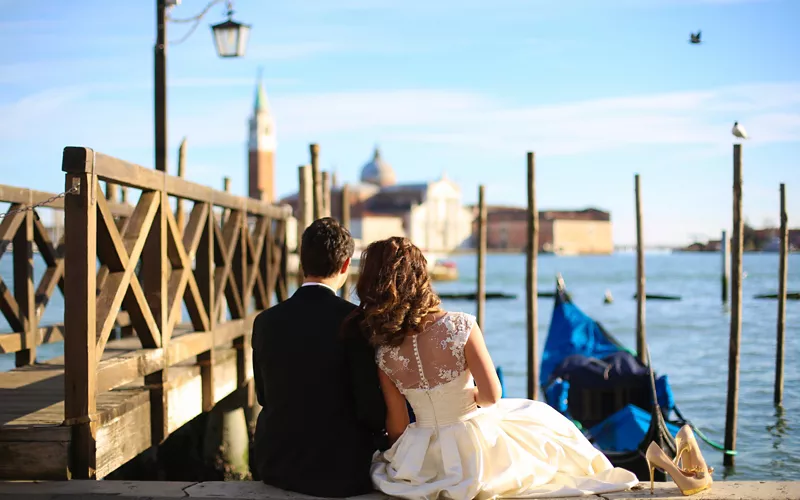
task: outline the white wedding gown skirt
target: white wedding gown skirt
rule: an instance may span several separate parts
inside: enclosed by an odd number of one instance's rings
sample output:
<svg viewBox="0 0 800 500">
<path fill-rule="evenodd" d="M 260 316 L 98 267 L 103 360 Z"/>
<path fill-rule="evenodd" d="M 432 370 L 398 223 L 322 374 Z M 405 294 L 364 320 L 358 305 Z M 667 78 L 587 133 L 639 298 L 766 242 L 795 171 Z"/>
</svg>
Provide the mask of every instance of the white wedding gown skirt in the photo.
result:
<svg viewBox="0 0 800 500">
<path fill-rule="evenodd" d="M 467 372 L 452 381 L 429 390 L 408 390 L 403 392 L 414 409 L 417 419 L 388 451 L 376 454 L 371 471 L 375 487 L 388 495 L 412 499 L 428 499 L 447 498 L 459 500 L 498 498 L 528 498 L 578 496 L 623 491 L 639 483 L 636 476 L 627 470 L 613 467 L 607 458 L 586 439 L 573 423 L 545 403 L 521 399 L 501 399 L 495 406 L 479 410 L 472 399 L 472 379 Z"/>
</svg>

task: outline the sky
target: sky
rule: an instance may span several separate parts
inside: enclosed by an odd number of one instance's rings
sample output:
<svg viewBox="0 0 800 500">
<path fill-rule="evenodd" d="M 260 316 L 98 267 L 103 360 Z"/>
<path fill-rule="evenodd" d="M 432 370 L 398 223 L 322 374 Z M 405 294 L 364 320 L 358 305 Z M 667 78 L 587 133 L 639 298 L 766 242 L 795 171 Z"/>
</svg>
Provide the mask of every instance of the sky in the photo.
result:
<svg viewBox="0 0 800 500">
<path fill-rule="evenodd" d="M 279 196 L 297 191 L 297 166 L 309 162 L 308 143 L 320 144 L 322 168 L 336 170 L 340 181 L 356 182 L 376 143 L 402 183 L 438 179 L 444 172 L 461 186 L 465 203 L 475 203 L 478 184 L 485 184 L 489 205 L 526 205 L 526 151 L 536 152 L 537 202 L 540 209 L 600 208 L 611 212 L 615 244 L 635 243 L 634 174 L 641 175 L 645 245 L 675 245 L 713 238 L 732 225 L 732 122 L 739 120 L 752 137 L 744 145 L 744 216 L 755 226 L 776 225 L 779 219 L 779 183 L 787 183 L 789 226 L 800 227 L 800 30 L 800 0 L 427 0 L 295 0 L 287 1 L 235 0 L 235 19 L 253 25 L 245 59 L 219 59 L 208 26 L 225 19 L 223 5 L 212 6 L 196 31 L 182 43 L 170 45 L 167 54 L 169 170 L 175 173 L 180 138 L 188 137 L 187 178 L 217 187 L 229 175 L 235 193 L 246 194 L 247 130 L 259 67 L 277 123 L 276 185 Z M 0 183 L 56 192 L 64 189 L 60 164 L 63 147 L 80 145 L 148 167 L 153 167 L 153 47 L 155 39 L 155 2 L 41 0 L 34 2 L 0 1 Z M 184 0 L 170 12 L 174 18 L 192 17 L 204 9 L 206 0 Z M 174 42 L 187 33 L 187 24 L 169 24 L 167 37 Z M 689 33 L 702 29 L 703 45 L 688 44 Z"/>
</svg>

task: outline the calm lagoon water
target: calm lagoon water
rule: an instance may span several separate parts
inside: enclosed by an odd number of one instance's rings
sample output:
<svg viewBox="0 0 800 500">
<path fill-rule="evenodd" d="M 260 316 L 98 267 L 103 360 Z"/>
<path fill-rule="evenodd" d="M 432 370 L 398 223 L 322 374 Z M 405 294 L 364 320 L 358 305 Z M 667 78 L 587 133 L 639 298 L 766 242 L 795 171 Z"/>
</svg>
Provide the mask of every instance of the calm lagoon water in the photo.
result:
<svg viewBox="0 0 800 500">
<path fill-rule="evenodd" d="M 714 441 L 723 442 L 726 398 L 729 326 L 729 312 L 720 302 L 720 258 L 718 254 L 653 254 L 646 257 L 647 289 L 648 293 L 681 295 L 680 302 L 648 301 L 646 314 L 648 342 L 656 372 L 669 374 L 676 400 L 683 413 Z M 722 465 L 722 454 L 702 444 L 707 461 L 719 471 L 717 479 L 800 480 L 800 301 L 787 302 L 784 407 L 779 411 L 772 406 L 777 308 L 777 301 L 753 299 L 756 294 L 777 292 L 778 254 L 745 254 L 745 269 L 741 359 L 737 466 L 724 472 Z M 554 290 L 556 273 L 561 273 L 576 304 L 628 346 L 635 347 L 635 254 L 618 254 L 611 256 L 591 256 L 571 257 L 539 256 L 539 290 Z M 524 397 L 526 384 L 524 269 L 524 255 L 490 255 L 487 259 L 487 291 L 517 294 L 517 299 L 487 301 L 485 335 L 495 363 L 503 367 L 509 396 Z M 458 281 L 435 283 L 439 292 L 475 292 L 475 255 L 462 255 L 454 258 L 461 274 Z M 543 349 L 552 310 L 553 299 L 543 298 L 539 300 L 539 344 Z M 57 291 L 52 298 L 45 314 L 44 323 L 60 322 L 63 314 L 63 299 Z M 789 290 L 800 291 L 800 254 L 792 254 L 789 263 Z M 62 344 L 52 344 L 39 348 L 39 360 L 63 354 Z M 474 302 L 445 301 L 446 309 L 475 313 Z M 11 286 L 11 258 L 0 259 L 0 276 Z M 13 356 L 0 354 L 0 371 L 13 368 Z M 608 288 L 616 299 L 612 305 L 603 305 L 603 294 Z M 0 315 L 0 332 L 9 329 Z M 44 264 L 39 262 L 37 281 Z"/>
</svg>

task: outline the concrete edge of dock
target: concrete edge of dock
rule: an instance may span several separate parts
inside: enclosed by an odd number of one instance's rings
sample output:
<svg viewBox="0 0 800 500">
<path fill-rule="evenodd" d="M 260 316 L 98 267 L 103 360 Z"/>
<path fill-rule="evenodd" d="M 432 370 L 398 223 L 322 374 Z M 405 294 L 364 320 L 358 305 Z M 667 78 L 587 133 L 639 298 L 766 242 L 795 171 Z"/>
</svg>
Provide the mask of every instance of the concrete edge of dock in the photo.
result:
<svg viewBox="0 0 800 500">
<path fill-rule="evenodd" d="M 244 500 L 280 500 L 317 498 L 285 491 L 256 482 L 178 482 L 156 481 L 66 481 L 62 482 L 0 482 L 0 498 L 19 498 L 25 500 L 69 500 L 89 497 L 93 500 L 112 499 L 165 499 L 182 497 L 239 499 Z M 696 500 L 763 499 L 800 499 L 800 481 L 783 482 L 763 481 L 749 481 L 739 482 L 727 481 L 714 483 L 711 489 L 693 496 Z M 631 491 L 619 493 L 580 497 L 584 499 L 626 500 L 647 499 L 680 499 L 684 498 L 673 482 L 657 483 L 655 494 L 651 496 L 648 483 L 641 483 Z M 355 498 L 365 500 L 378 500 L 391 498 L 377 492 Z"/>
</svg>

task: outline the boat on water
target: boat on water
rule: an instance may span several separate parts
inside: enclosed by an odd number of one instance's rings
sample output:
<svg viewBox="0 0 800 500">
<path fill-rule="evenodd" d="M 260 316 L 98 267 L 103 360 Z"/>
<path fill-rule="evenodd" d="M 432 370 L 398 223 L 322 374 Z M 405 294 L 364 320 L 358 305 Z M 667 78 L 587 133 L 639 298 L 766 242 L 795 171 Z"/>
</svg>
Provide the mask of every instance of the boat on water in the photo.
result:
<svg viewBox="0 0 800 500">
<path fill-rule="evenodd" d="M 675 455 L 675 435 L 682 425 L 689 423 L 677 408 L 667 375 L 656 375 L 649 363 L 642 363 L 633 351 L 627 348 L 597 322 L 580 310 L 573 302 L 566 290 L 563 279 L 559 276 L 557 280 L 554 309 L 540 365 L 540 379 L 545 400 L 548 404 L 573 421 L 593 444 L 607 456 L 613 465 L 627 469 L 644 481 L 650 478 L 645 452 L 649 443 L 655 440 L 670 457 Z M 693 427 L 699 437 L 715 448 L 724 449 L 720 445 L 710 442 L 703 434 Z M 657 472 L 657 480 L 665 480 L 664 473 Z"/>
</svg>

